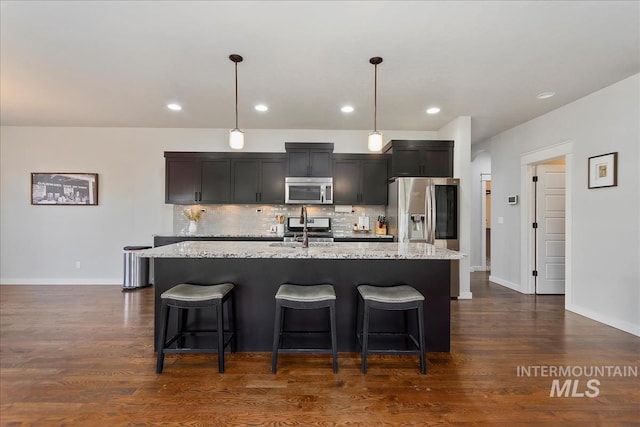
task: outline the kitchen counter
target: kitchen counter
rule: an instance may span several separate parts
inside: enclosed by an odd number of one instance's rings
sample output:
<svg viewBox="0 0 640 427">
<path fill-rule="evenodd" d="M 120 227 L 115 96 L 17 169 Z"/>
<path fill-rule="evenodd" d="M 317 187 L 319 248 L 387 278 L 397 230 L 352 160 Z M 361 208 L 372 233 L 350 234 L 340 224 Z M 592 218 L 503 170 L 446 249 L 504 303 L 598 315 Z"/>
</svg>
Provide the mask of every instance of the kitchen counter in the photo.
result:
<svg viewBox="0 0 640 427">
<path fill-rule="evenodd" d="M 309 248 L 303 248 L 299 245 L 279 242 L 257 242 L 226 241 L 214 242 L 187 241 L 140 251 L 136 254 L 143 257 L 158 258 L 238 258 L 246 259 L 255 258 L 306 259 L 422 259 L 460 260 L 465 255 L 459 252 L 445 249 L 436 248 L 432 245 L 424 243 L 364 242 L 310 243 Z"/>
<path fill-rule="evenodd" d="M 140 256 L 152 258 L 154 266 L 155 313 L 154 346 L 157 341 L 160 313 L 160 295 L 178 283 L 188 283 L 204 285 L 228 282 L 235 284 L 234 292 L 237 322 L 237 343 L 239 351 L 271 351 L 274 316 L 274 297 L 279 285 L 284 283 L 305 284 L 333 283 L 336 294 L 336 315 L 339 351 L 355 351 L 355 336 L 357 292 L 356 286 L 360 284 L 387 286 L 409 284 L 425 295 L 424 323 L 427 351 L 448 352 L 450 348 L 450 265 L 465 256 L 458 252 L 442 249 L 424 243 L 350 242 L 312 245 L 308 248 L 292 247 L 281 242 L 201 241 L 184 241 L 137 252 Z M 297 310 L 287 314 L 287 322 L 295 322 L 296 330 L 321 330 L 326 328 L 326 312 L 309 314 L 306 310 Z M 404 316 L 392 311 L 372 313 L 372 327 L 387 331 L 400 330 L 403 326 Z M 210 328 L 209 322 L 214 319 L 214 313 L 202 310 L 191 310 L 187 322 L 194 328 Z M 195 348 L 205 343 L 197 338 L 190 338 L 187 344 Z M 175 331 L 175 325 L 170 323 L 169 334 Z"/>
</svg>

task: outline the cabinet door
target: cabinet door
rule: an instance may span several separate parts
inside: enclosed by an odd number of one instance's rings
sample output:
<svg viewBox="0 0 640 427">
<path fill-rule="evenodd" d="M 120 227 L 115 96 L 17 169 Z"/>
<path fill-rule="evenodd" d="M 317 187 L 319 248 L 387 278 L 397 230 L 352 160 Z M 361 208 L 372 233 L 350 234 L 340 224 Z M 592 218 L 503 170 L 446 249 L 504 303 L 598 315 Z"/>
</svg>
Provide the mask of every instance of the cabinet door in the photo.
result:
<svg viewBox="0 0 640 427">
<path fill-rule="evenodd" d="M 287 151 L 287 159 L 288 167 L 287 176 L 292 177 L 304 177 L 309 176 L 310 171 L 309 158 L 309 150 L 291 150 Z"/>
<path fill-rule="evenodd" d="M 394 177 L 409 176 L 422 176 L 422 165 L 423 161 L 421 152 L 419 149 L 411 148 L 394 148 L 392 156 L 392 173 Z"/>
<path fill-rule="evenodd" d="M 282 159 L 283 160 L 261 160 L 261 167 L 260 187 L 259 201 L 262 203 L 270 203 L 283 204 L 285 200 L 285 188 L 286 166 L 286 160 Z"/>
<path fill-rule="evenodd" d="M 423 162 L 423 168 L 422 175 L 428 177 L 453 177 L 453 166 L 452 162 L 453 156 L 453 150 L 448 148 L 435 148 L 433 149 L 426 149 L 422 152 Z"/>
<path fill-rule="evenodd" d="M 386 205 L 388 200 L 387 194 L 388 190 L 387 163 L 387 159 L 378 159 L 374 160 L 365 160 L 361 161 L 361 192 L 360 203 L 367 205 Z"/>
<path fill-rule="evenodd" d="M 319 151 L 309 150 L 309 176 L 314 177 L 332 177 L 332 164 L 333 156 L 331 152 L 327 151 Z"/>
<path fill-rule="evenodd" d="M 259 193 L 259 160 L 238 160 L 234 159 L 232 162 L 233 174 L 233 184 L 232 201 L 235 203 L 258 203 Z"/>
<path fill-rule="evenodd" d="M 226 159 L 218 160 L 205 160 L 201 161 L 201 194 L 200 203 L 227 203 L 231 201 L 231 183 L 230 160 Z"/>
<path fill-rule="evenodd" d="M 355 204 L 359 203 L 360 185 L 360 161 L 356 160 L 336 160 L 334 163 L 333 175 L 334 181 L 334 204 Z"/>
<path fill-rule="evenodd" d="M 199 198 L 200 186 L 200 166 L 198 161 L 193 159 L 166 159 L 165 169 L 165 203 L 180 204 L 196 204 Z"/>
</svg>

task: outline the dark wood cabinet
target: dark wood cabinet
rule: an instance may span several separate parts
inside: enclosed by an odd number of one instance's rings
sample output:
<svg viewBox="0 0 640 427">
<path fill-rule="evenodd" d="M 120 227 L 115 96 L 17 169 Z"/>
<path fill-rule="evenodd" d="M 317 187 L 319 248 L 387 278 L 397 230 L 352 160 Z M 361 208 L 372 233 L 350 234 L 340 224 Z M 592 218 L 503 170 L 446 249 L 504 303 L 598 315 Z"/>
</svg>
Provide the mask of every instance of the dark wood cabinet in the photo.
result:
<svg viewBox="0 0 640 427">
<path fill-rule="evenodd" d="M 387 205 L 388 178 L 388 156 L 377 154 L 335 154 L 333 165 L 334 189 L 334 204 Z"/>
<path fill-rule="evenodd" d="M 166 193 L 165 202 L 175 204 L 208 204 L 241 203 L 252 204 L 257 203 L 280 204 L 284 203 L 284 187 L 286 172 L 286 155 L 282 153 L 235 153 L 213 152 L 165 152 L 166 163 L 165 180 Z"/>
<path fill-rule="evenodd" d="M 382 151 L 391 155 L 391 177 L 453 177 L 453 163 L 454 157 L 453 153 L 454 141 L 424 140 L 392 140 L 384 147 Z"/>
<path fill-rule="evenodd" d="M 246 153 L 240 158 L 232 159 L 232 203 L 242 203 L 253 204 L 257 203 L 280 204 L 284 203 L 285 189 L 286 157 L 282 154 L 268 154 Z"/>
<path fill-rule="evenodd" d="M 180 153 L 174 156 L 169 153 L 165 153 L 166 160 L 165 165 L 165 203 L 177 204 L 216 203 L 225 203 L 230 202 L 230 159 L 216 158 L 201 158 L 191 153 Z"/>
<path fill-rule="evenodd" d="M 287 176 L 292 177 L 332 177 L 333 155 L 333 143 L 288 143 L 284 143 L 287 155 Z"/>
</svg>

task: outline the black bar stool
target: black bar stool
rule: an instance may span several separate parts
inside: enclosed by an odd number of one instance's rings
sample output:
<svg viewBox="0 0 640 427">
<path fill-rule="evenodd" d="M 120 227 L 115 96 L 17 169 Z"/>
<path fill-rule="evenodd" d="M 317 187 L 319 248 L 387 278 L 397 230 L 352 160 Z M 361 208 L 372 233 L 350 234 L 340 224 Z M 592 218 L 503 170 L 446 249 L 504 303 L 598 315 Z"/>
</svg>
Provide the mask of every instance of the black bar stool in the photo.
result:
<svg viewBox="0 0 640 427">
<path fill-rule="evenodd" d="M 337 342 L 335 312 L 335 291 L 332 285 L 327 284 L 315 285 L 304 285 L 282 284 L 279 288 L 275 296 L 276 303 L 272 357 L 272 366 L 271 371 L 275 374 L 277 370 L 277 364 L 278 352 L 289 353 L 332 353 L 333 357 L 333 369 L 334 373 L 338 373 L 337 350 Z M 312 309 L 329 308 L 330 326 L 330 331 L 305 332 L 289 331 L 283 331 L 284 321 L 284 317 L 283 312 L 284 308 L 297 309 Z M 330 332 L 331 338 L 331 349 L 321 348 L 281 348 L 281 343 L 283 335 L 288 334 L 313 334 L 318 332 L 325 333 Z"/>
<path fill-rule="evenodd" d="M 230 343 L 232 354 L 236 350 L 235 327 L 233 293 L 234 284 L 224 283 L 225 284 L 208 285 L 179 284 L 161 294 L 162 301 L 160 330 L 158 341 L 157 365 L 156 372 L 161 373 L 163 369 L 164 355 L 168 353 L 218 353 L 218 369 L 220 373 L 224 373 L 224 350 Z M 184 328 L 187 318 L 187 309 L 216 308 L 216 330 L 199 329 L 190 330 Z M 184 339 L 186 335 L 217 334 L 217 348 L 184 348 Z M 167 341 L 167 335 L 170 307 L 177 308 L 177 333 Z M 224 329 L 224 319 L 223 315 L 225 302 L 227 306 L 228 318 L 228 330 Z M 177 344 L 175 348 L 169 348 L 173 343 Z"/>
<path fill-rule="evenodd" d="M 423 308 L 424 296 L 412 286 L 404 285 L 386 287 L 361 285 L 356 287 L 359 293 L 356 326 L 356 337 L 362 351 L 361 368 L 362 373 L 366 373 L 367 367 L 367 357 L 369 353 L 374 354 L 418 354 L 420 358 L 420 374 L 426 374 Z M 370 309 L 385 310 L 400 310 L 405 311 L 405 332 L 369 332 Z M 369 337 L 374 335 L 383 336 L 404 336 L 417 348 L 404 350 L 394 349 L 369 349 Z M 418 340 L 410 333 L 406 316 L 409 310 L 417 310 Z"/>
</svg>

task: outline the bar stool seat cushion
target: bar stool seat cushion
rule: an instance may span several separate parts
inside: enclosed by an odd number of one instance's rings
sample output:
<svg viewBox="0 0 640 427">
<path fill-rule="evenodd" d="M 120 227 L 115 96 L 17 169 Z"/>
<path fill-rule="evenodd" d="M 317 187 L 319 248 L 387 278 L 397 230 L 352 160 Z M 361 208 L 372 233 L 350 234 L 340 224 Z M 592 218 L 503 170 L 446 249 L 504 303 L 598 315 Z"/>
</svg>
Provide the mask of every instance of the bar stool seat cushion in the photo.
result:
<svg viewBox="0 0 640 427">
<path fill-rule="evenodd" d="M 364 300 L 369 300 L 382 303 L 404 303 L 424 300 L 424 296 L 414 288 L 407 285 L 403 285 L 387 287 L 383 287 L 364 285 L 356 287 Z"/>
<path fill-rule="evenodd" d="M 330 300 L 335 300 L 336 298 L 335 292 L 332 285 L 312 285 L 308 286 L 300 285 L 282 284 L 279 288 L 275 296 L 276 299 L 300 302 L 314 302 Z"/>
<path fill-rule="evenodd" d="M 179 284 L 162 293 L 161 296 L 162 299 L 170 299 L 187 302 L 190 301 L 204 301 L 223 298 L 233 289 L 234 285 L 230 283 L 223 283 L 225 284 L 209 285 Z"/>
</svg>

